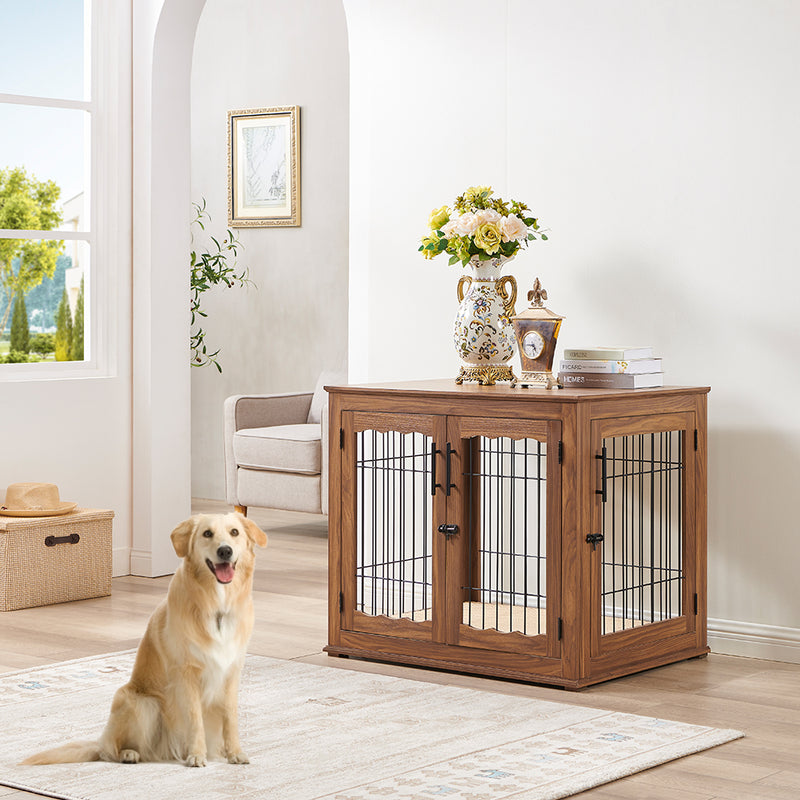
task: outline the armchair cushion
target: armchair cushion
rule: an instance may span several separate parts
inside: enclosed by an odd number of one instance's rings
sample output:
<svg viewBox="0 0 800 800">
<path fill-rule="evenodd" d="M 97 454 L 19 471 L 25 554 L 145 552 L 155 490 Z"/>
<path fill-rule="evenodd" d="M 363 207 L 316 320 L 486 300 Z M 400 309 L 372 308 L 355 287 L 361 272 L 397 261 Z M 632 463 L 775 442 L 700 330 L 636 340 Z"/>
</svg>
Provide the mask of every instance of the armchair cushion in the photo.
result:
<svg viewBox="0 0 800 800">
<path fill-rule="evenodd" d="M 306 474 L 319 474 L 322 467 L 321 440 L 321 426 L 317 424 L 300 423 L 293 424 L 241 429 L 235 432 L 233 439 L 233 450 L 236 464 L 247 469 L 268 470 Z"/>
</svg>

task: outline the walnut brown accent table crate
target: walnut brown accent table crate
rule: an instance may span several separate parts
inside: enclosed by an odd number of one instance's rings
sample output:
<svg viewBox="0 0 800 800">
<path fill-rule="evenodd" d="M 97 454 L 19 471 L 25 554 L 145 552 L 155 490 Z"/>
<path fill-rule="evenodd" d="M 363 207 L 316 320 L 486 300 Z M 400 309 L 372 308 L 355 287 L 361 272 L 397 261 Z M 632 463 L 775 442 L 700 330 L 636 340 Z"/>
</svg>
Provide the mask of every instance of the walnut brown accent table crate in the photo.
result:
<svg viewBox="0 0 800 800">
<path fill-rule="evenodd" d="M 112 572 L 112 511 L 80 508 L 67 515 L 43 517 L 20 517 L 0 516 L 0 611 L 5 611 L 110 595 Z"/>
<path fill-rule="evenodd" d="M 577 688 L 668 663 L 706 654 L 706 427 L 707 387 L 664 387 L 634 390 L 568 389 L 551 391 L 439 381 L 328 387 L 330 416 L 329 655 L 363 657 Z"/>
</svg>

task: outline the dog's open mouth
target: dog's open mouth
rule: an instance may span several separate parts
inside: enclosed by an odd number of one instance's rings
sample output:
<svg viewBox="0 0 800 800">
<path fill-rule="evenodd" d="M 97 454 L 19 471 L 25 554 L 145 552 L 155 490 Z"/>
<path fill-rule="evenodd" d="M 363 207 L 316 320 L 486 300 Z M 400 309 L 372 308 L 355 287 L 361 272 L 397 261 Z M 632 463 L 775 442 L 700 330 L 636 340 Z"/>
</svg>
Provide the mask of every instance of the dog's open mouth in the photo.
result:
<svg viewBox="0 0 800 800">
<path fill-rule="evenodd" d="M 235 571 L 235 565 L 230 562 L 223 562 L 215 564 L 208 559 L 205 560 L 209 568 L 215 576 L 218 582 L 225 584 L 229 583 L 233 580 Z"/>
</svg>

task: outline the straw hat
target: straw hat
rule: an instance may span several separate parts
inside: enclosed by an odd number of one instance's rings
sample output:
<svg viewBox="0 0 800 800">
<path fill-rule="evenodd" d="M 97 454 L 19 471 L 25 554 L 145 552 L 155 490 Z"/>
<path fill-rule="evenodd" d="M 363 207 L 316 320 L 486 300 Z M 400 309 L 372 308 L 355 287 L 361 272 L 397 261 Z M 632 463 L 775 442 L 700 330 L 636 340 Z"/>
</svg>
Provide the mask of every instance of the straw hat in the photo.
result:
<svg viewBox="0 0 800 800">
<path fill-rule="evenodd" d="M 76 508 L 77 502 L 61 502 L 57 486 L 52 484 L 28 482 L 9 485 L 6 492 L 5 501 L 0 508 L 0 515 L 7 516 L 27 517 L 54 516 L 68 513 Z"/>
</svg>

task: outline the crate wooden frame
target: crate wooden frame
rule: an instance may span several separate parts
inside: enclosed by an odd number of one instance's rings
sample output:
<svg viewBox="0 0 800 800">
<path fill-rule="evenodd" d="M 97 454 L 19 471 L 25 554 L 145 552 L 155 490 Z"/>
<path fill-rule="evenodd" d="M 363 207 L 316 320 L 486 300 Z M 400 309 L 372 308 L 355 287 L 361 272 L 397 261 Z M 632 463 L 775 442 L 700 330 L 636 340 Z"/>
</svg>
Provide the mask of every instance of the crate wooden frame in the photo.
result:
<svg viewBox="0 0 800 800">
<path fill-rule="evenodd" d="M 708 387 L 664 387 L 636 390 L 573 389 L 551 390 L 477 386 L 444 380 L 327 388 L 330 396 L 329 641 L 326 650 L 330 655 L 363 657 L 576 688 L 708 653 L 706 615 L 706 424 Z M 547 443 L 547 600 L 542 633 L 532 636 L 465 625 L 461 618 L 465 594 L 464 571 L 473 558 L 465 531 L 472 531 L 470 480 L 464 466 L 477 437 L 531 438 Z M 680 480 L 680 559 L 680 601 L 645 620 L 603 631 L 603 543 L 591 539 L 603 530 L 603 499 L 600 495 L 602 444 L 608 437 L 648 435 L 675 431 L 682 442 Z M 356 482 L 357 435 L 364 430 L 424 434 L 434 445 L 438 486 L 431 499 L 432 613 L 425 619 L 410 619 L 407 614 L 366 614 L 358 609 L 356 520 L 361 489 Z M 447 492 L 444 477 L 449 458 L 455 460 Z M 439 535 L 438 526 L 458 526 L 458 533 Z"/>
</svg>

